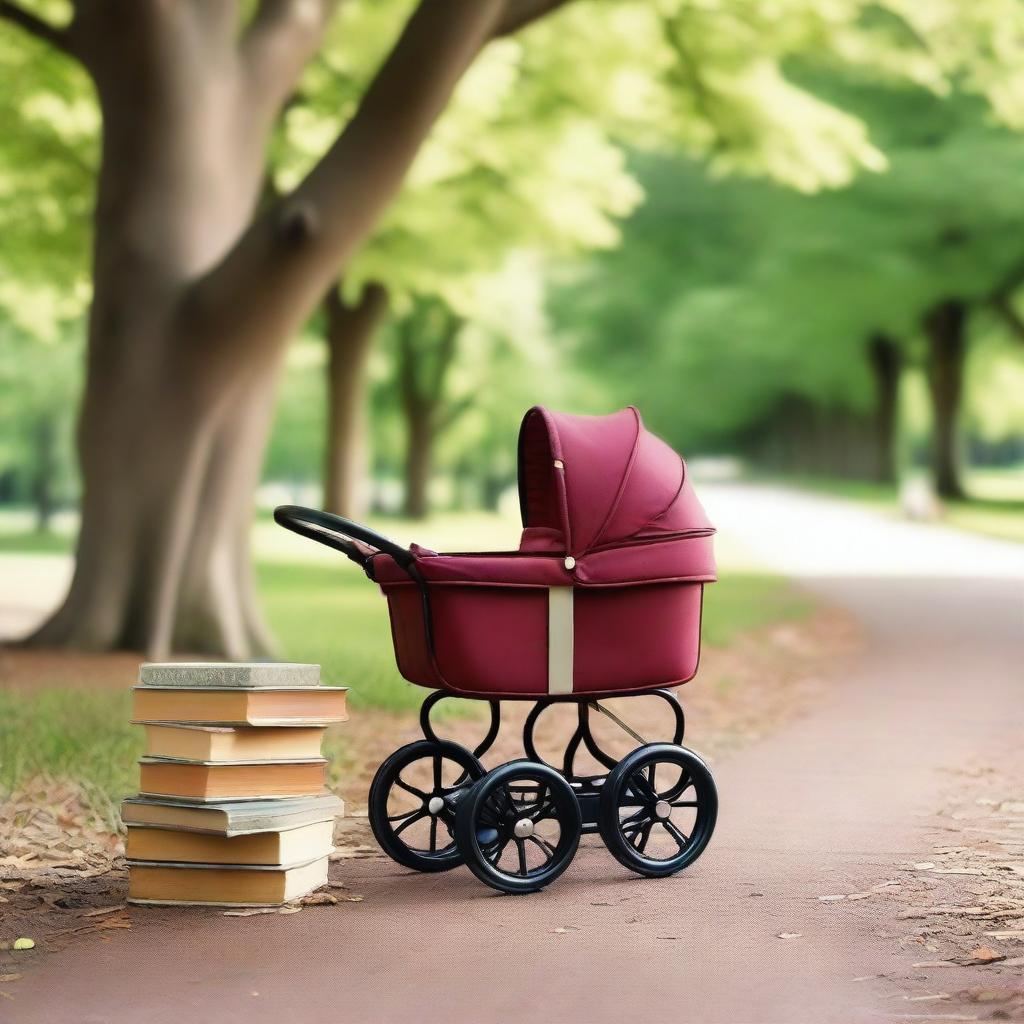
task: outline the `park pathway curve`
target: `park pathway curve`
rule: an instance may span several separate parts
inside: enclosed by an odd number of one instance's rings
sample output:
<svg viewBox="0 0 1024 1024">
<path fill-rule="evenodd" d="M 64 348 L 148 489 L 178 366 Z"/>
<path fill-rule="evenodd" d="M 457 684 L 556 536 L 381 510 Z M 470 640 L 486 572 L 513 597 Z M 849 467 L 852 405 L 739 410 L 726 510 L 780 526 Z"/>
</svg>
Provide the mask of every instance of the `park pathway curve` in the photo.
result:
<svg viewBox="0 0 1024 1024">
<path fill-rule="evenodd" d="M 824 1024 L 906 1019 L 910 1007 L 894 983 L 914 958 L 880 919 L 880 901 L 822 903 L 820 894 L 867 891 L 925 853 L 920 825 L 949 783 L 948 769 L 1024 735 L 1024 548 L 929 526 L 910 526 L 837 501 L 768 488 L 718 484 L 701 490 L 712 517 L 774 567 L 799 575 L 862 620 L 866 644 L 840 671 L 839 684 L 816 710 L 714 766 L 722 800 L 718 832 L 706 855 L 690 870 L 669 881 L 641 880 L 627 874 L 591 839 L 568 872 L 547 892 L 526 899 L 490 895 L 465 871 L 417 877 L 382 859 L 342 862 L 335 871 L 364 902 L 242 919 L 133 909 L 133 928 L 43 959 L 0 1010 L 0 1020 L 29 1023 L 164 1022 L 483 1024 L 527 1023 Z"/>
</svg>

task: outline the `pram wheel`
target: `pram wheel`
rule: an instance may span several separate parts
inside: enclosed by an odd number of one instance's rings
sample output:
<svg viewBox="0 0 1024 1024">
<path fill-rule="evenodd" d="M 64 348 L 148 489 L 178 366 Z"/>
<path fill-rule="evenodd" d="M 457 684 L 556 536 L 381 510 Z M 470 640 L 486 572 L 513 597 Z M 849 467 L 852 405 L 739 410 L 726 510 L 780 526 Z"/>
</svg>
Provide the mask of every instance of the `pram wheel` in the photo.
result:
<svg viewBox="0 0 1024 1024">
<path fill-rule="evenodd" d="M 698 858 L 707 845 L 714 830 L 718 807 L 717 791 L 711 772 L 700 757 L 686 748 L 668 743 L 655 743 L 638 748 L 623 759 L 609 775 L 602 788 L 599 809 L 599 828 L 607 848 L 621 864 L 640 874 L 652 877 L 664 877 L 680 871 Z"/>
<path fill-rule="evenodd" d="M 460 865 L 463 859 L 454 840 L 455 811 L 458 801 L 484 773 L 484 768 L 468 750 L 453 742 L 421 740 L 404 746 L 391 755 L 379 768 L 370 787 L 368 815 L 373 833 L 385 853 L 399 864 L 423 872 L 445 871 Z"/>
<path fill-rule="evenodd" d="M 572 788 L 558 772 L 548 766 L 526 760 L 511 762 L 489 772 L 474 784 L 457 806 L 455 833 L 457 842 L 466 864 L 480 880 L 500 891 L 513 894 L 535 892 L 554 881 L 570 864 L 578 847 L 582 824 L 580 808 Z"/>
</svg>

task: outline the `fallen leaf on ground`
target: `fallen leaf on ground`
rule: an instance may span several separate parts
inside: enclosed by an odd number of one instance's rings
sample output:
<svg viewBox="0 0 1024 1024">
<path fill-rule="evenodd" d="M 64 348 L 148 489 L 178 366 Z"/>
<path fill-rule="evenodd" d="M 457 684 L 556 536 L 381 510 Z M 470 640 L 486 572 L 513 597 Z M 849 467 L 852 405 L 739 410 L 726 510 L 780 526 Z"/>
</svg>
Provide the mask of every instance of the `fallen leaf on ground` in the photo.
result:
<svg viewBox="0 0 1024 1024">
<path fill-rule="evenodd" d="M 857 893 L 848 894 L 846 899 L 850 901 L 856 901 L 869 898 L 872 894 L 868 892 L 855 892 Z"/>
<path fill-rule="evenodd" d="M 301 912 L 303 908 L 301 906 L 286 906 L 279 908 L 276 912 L 280 915 L 286 915 L 295 914 Z"/>
<path fill-rule="evenodd" d="M 22 977 L 21 973 L 7 973 L 5 974 L 0 974 L 0 983 L 12 982 L 18 980 Z"/>
<path fill-rule="evenodd" d="M 963 958 L 956 959 L 957 963 L 966 966 L 981 965 L 999 962 L 1006 959 L 1005 955 L 987 946 L 979 946 L 972 950 Z"/>
<path fill-rule="evenodd" d="M 98 908 L 83 912 L 80 916 L 84 918 L 89 918 L 102 916 L 127 909 L 124 903 L 117 905 Z"/>
<path fill-rule="evenodd" d="M 328 892 L 315 892 L 303 897 L 300 902 L 304 906 L 331 905 L 336 905 L 339 898 Z"/>
<path fill-rule="evenodd" d="M 269 907 L 271 908 L 248 908 L 236 910 L 228 910 L 223 912 L 223 916 L 236 917 L 245 917 L 264 914 L 273 914 L 278 912 L 277 908 Z"/>
<path fill-rule="evenodd" d="M 106 918 L 96 922 L 95 927 L 97 930 L 110 929 L 131 929 L 131 921 L 126 918 Z"/>
<path fill-rule="evenodd" d="M 912 968 L 947 968 L 957 966 L 953 961 L 925 961 L 912 964 Z"/>
<path fill-rule="evenodd" d="M 329 888 L 334 889 L 347 889 L 348 887 L 345 883 L 337 881 L 330 881 L 327 883 Z"/>
<path fill-rule="evenodd" d="M 936 867 L 933 862 L 918 862 L 913 865 L 914 869 L 919 870 L 930 870 Z"/>
<path fill-rule="evenodd" d="M 558 934 L 564 934 L 579 931 L 579 927 L 577 926 L 567 925 L 569 926 L 560 926 L 553 929 L 551 933 Z"/>
<path fill-rule="evenodd" d="M 842 894 L 832 894 L 828 895 L 819 896 L 818 900 L 822 902 L 835 902 L 844 900 L 848 897 Z"/>
<path fill-rule="evenodd" d="M 777 937 L 781 939 L 791 939 L 798 938 L 802 937 L 803 933 L 789 932 L 777 933 Z"/>
<path fill-rule="evenodd" d="M 24 937 L 19 937 L 13 942 L 12 947 L 13 950 L 32 950 L 35 946 L 35 942 L 32 938 Z"/>
</svg>

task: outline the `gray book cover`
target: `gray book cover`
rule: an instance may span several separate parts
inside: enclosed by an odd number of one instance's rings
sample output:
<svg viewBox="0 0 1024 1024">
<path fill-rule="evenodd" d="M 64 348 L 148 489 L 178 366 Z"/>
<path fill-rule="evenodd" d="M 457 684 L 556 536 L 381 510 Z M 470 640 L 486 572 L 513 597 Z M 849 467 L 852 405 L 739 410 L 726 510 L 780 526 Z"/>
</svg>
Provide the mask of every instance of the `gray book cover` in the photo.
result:
<svg viewBox="0 0 1024 1024">
<path fill-rule="evenodd" d="M 335 794 L 325 793 L 313 797 L 260 799 L 201 804 L 191 801 L 159 796 L 146 796 L 128 797 L 122 802 L 121 817 L 126 826 L 137 823 L 131 811 L 134 805 L 183 809 L 200 812 L 194 825 L 166 825 L 145 821 L 137 822 L 154 827 L 162 827 L 229 836 L 271 831 L 283 831 L 306 824 L 329 820 L 344 814 L 344 804 Z"/>
<path fill-rule="evenodd" d="M 139 684 L 146 686 L 165 688 L 275 688 L 316 687 L 320 685 L 320 666 L 315 664 L 256 662 L 247 663 L 187 662 L 143 663 L 139 671 Z"/>
</svg>

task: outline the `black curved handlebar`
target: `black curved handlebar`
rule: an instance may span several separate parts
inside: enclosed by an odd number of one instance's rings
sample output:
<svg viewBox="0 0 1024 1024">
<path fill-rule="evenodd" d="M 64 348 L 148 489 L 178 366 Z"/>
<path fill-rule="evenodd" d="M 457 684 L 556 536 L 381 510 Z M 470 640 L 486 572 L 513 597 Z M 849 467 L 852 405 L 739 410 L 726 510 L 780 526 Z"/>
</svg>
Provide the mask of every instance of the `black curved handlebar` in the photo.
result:
<svg viewBox="0 0 1024 1024">
<path fill-rule="evenodd" d="M 342 552 L 350 559 L 365 568 L 370 557 L 378 551 L 388 554 L 405 570 L 415 563 L 415 557 L 411 552 L 370 529 L 339 516 L 324 511 L 291 505 L 282 505 L 275 509 L 274 518 L 277 523 L 288 530 Z M 374 549 L 369 554 L 360 548 L 355 541 Z"/>
</svg>

